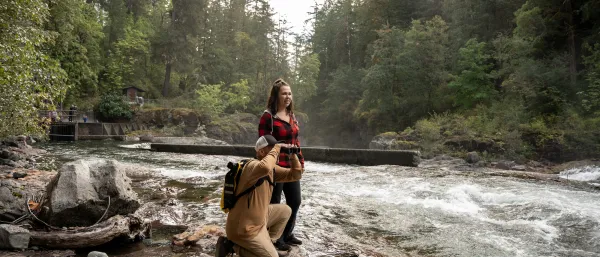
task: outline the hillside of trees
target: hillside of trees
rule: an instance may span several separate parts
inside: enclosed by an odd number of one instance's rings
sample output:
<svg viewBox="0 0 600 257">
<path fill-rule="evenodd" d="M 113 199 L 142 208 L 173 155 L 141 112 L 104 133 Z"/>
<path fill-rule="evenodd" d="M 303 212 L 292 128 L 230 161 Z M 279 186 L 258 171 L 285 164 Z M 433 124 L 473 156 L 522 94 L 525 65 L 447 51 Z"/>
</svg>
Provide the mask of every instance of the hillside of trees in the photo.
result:
<svg viewBox="0 0 600 257">
<path fill-rule="evenodd" d="M 599 149 L 600 97 L 600 2 L 589 0 L 325 0 L 323 4 L 315 4 L 307 34 L 294 35 L 284 19 L 277 19 L 267 0 L 11 0 L 0 3 L 0 86 L 5 94 L 0 97 L 0 136 L 38 131 L 37 110 L 51 109 L 59 103 L 78 105 L 80 110 L 93 109 L 104 96 L 127 86 L 136 86 L 147 91 L 147 98 L 156 99 L 161 106 L 190 108 L 212 116 L 239 113 L 261 114 L 271 82 L 280 76 L 292 84 L 297 112 L 304 122 L 302 134 L 308 143 L 338 147 L 367 147 L 373 137 L 384 132 L 396 132 L 397 148 L 418 148 L 432 153 L 448 151 L 448 140 L 492 141 L 501 155 L 540 158 L 556 150 L 572 152 L 579 158 L 591 156 Z"/>
<path fill-rule="evenodd" d="M 340 0 L 327 2 L 315 14 L 315 27 L 311 39 L 313 52 L 319 55 L 320 67 L 317 92 L 307 105 L 306 112 L 310 114 L 312 128 L 332 145 L 357 147 L 365 146 L 375 134 L 391 131 L 400 133 L 399 146 L 409 146 L 411 141 L 430 146 L 428 151 L 445 150 L 441 142 L 459 138 L 494 142 L 504 155 L 562 159 L 551 155 L 557 152 L 570 152 L 572 158 L 583 158 L 598 150 L 600 117 L 600 1 L 550 0 L 429 0 L 425 1 L 391 0 L 362 1 Z"/>
</svg>

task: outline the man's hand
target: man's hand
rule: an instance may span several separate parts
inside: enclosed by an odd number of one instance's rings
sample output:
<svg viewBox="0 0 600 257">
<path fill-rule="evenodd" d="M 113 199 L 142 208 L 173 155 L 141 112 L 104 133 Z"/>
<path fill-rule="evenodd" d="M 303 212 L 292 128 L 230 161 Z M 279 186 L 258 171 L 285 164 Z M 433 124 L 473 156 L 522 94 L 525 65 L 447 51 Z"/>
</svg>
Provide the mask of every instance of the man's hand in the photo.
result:
<svg viewBox="0 0 600 257">
<path fill-rule="evenodd" d="M 291 154 L 295 154 L 299 153 L 300 149 L 299 151 L 300 148 L 295 145 L 291 144 L 283 144 L 281 148 L 281 152 L 287 153 L 291 155 Z"/>
</svg>

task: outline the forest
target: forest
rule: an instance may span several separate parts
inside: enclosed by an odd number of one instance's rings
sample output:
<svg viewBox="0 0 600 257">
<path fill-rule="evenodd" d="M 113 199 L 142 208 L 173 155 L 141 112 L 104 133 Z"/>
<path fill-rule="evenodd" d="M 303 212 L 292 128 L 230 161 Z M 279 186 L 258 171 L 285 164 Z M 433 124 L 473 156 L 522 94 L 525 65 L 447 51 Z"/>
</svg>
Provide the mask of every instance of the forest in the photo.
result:
<svg viewBox="0 0 600 257">
<path fill-rule="evenodd" d="M 303 121 L 302 136 L 307 144 L 337 147 L 367 147 L 374 136 L 384 133 L 395 138 L 391 149 L 419 149 L 426 153 L 478 151 L 518 158 L 574 159 L 597 155 L 600 142 L 600 0 L 328 0 L 314 4 L 306 34 L 293 34 L 284 18 L 278 18 L 265 0 L 10 0 L 0 2 L 0 88 L 0 136 L 39 131 L 36 120 L 37 111 L 56 107 L 60 103 L 91 110 L 108 95 L 128 86 L 136 86 L 147 91 L 146 97 L 165 107 L 193 109 L 211 116 L 244 113 L 260 114 L 264 109 L 271 82 L 280 77 L 292 84 L 296 114 Z"/>
</svg>

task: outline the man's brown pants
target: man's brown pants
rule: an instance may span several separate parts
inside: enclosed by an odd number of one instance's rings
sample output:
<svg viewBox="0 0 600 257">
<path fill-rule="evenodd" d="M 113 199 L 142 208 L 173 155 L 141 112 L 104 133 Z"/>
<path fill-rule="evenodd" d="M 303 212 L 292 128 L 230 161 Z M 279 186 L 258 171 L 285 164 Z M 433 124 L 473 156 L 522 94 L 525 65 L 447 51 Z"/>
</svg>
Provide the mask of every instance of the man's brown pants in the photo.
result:
<svg viewBox="0 0 600 257">
<path fill-rule="evenodd" d="M 284 204 L 270 204 L 269 208 L 266 226 L 252 239 L 240 241 L 236 242 L 236 246 L 234 248 L 235 252 L 241 257 L 278 257 L 277 251 L 273 244 L 274 241 L 280 238 L 291 214 L 291 210 L 290 207 Z"/>
</svg>

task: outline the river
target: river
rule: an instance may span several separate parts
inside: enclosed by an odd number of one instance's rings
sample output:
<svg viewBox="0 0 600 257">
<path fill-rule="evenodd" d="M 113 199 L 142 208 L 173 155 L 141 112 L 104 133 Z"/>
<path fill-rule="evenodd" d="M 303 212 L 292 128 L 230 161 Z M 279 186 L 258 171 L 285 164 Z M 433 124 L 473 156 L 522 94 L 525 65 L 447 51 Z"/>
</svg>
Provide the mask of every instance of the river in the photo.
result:
<svg viewBox="0 0 600 257">
<path fill-rule="evenodd" d="M 295 234 L 305 242 L 300 249 L 307 257 L 323 256 L 600 256 L 600 192 L 566 184 L 497 176 L 477 175 L 477 169 L 468 172 L 456 170 L 439 164 L 423 165 L 419 168 L 392 166 L 362 166 L 307 162 L 302 182 L 302 202 Z M 226 216 L 219 210 L 218 201 L 221 179 L 226 172 L 226 162 L 241 159 L 233 156 L 216 156 L 151 152 L 137 148 L 145 145 L 108 141 L 97 142 L 53 143 L 40 146 L 49 151 L 43 165 L 57 167 L 64 162 L 81 158 L 107 158 L 119 160 L 135 170 L 145 170 L 149 175 L 143 178 L 134 179 L 134 186 L 144 202 L 156 202 L 161 210 L 150 212 L 151 219 L 174 225 L 195 223 L 224 225 Z M 600 170 L 597 166 L 567 171 L 563 174 L 577 180 L 599 180 Z M 178 196 L 174 200 L 159 196 L 156 192 L 174 193 Z M 170 202 L 159 206 L 159 201 Z"/>
</svg>

